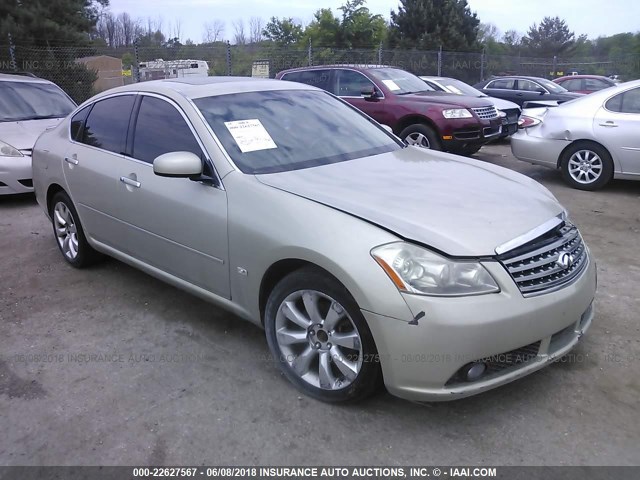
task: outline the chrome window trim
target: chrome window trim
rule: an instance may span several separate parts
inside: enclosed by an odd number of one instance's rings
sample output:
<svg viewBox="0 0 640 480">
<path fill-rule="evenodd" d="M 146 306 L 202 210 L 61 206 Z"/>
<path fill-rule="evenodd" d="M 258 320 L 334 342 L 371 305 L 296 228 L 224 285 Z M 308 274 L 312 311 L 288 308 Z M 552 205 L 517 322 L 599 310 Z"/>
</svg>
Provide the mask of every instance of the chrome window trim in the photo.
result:
<svg viewBox="0 0 640 480">
<path fill-rule="evenodd" d="M 211 159 L 208 151 L 204 146 L 201 140 L 195 131 L 191 123 L 182 108 L 173 100 L 163 95 L 152 92 L 146 92 L 135 91 L 131 92 L 120 92 L 103 96 L 94 101 L 83 104 L 69 115 L 70 120 L 76 114 L 84 108 L 92 106 L 101 101 L 120 96 L 132 95 L 134 96 L 145 95 L 155 97 L 165 101 L 174 106 L 186 122 L 188 127 L 191 131 L 203 152 L 205 159 L 210 165 L 215 176 L 217 183 L 214 187 L 224 191 L 225 189 L 222 180 L 215 167 Z M 71 121 L 66 128 L 69 142 L 73 144 L 89 148 L 100 152 L 107 153 L 151 168 L 154 166 L 149 163 L 130 156 L 121 154 L 73 140 L 71 136 Z"/>
<path fill-rule="evenodd" d="M 566 220 L 566 215 L 564 212 L 527 232 L 515 238 L 500 245 L 495 248 L 495 253 L 499 255 L 506 253 L 527 243 L 555 228 Z"/>
</svg>

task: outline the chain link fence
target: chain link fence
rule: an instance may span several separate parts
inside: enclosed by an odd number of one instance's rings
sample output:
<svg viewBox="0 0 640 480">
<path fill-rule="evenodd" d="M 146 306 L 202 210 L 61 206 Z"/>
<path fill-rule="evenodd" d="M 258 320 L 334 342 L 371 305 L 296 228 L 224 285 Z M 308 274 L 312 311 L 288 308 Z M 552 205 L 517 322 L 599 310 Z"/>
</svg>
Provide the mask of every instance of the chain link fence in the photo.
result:
<svg viewBox="0 0 640 480">
<path fill-rule="evenodd" d="M 197 75 L 275 76 L 280 70 L 311 65 L 347 64 L 386 65 L 398 67 L 419 75 L 437 75 L 457 78 L 471 84 L 494 75 L 517 74 L 551 78 L 573 72 L 606 75 L 618 74 L 624 80 L 640 78 L 640 55 L 625 55 L 614 58 L 586 58 L 570 59 L 491 55 L 483 53 L 386 49 L 381 47 L 365 49 L 342 49 L 309 45 L 305 49 L 298 46 L 288 48 L 266 43 L 239 45 L 218 42 L 204 45 L 180 45 L 169 47 L 132 46 L 115 48 L 101 47 L 75 47 L 71 46 L 42 48 L 0 45 L 0 71 L 4 73 L 26 73 L 50 80 L 62 87 L 76 102 L 81 102 L 98 92 L 120 85 L 152 79 Z"/>
</svg>

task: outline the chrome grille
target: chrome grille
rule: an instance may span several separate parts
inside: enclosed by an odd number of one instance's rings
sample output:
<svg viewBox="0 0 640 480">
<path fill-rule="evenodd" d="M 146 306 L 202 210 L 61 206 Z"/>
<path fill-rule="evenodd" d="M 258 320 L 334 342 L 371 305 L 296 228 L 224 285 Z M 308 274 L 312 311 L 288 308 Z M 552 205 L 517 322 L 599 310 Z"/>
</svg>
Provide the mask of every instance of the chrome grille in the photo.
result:
<svg viewBox="0 0 640 480">
<path fill-rule="evenodd" d="M 493 106 L 489 106 L 487 107 L 483 107 L 473 108 L 472 110 L 477 114 L 480 119 L 490 119 L 497 118 L 498 114 L 497 109 Z"/>
<path fill-rule="evenodd" d="M 544 293 L 558 289 L 574 280 L 584 269 L 588 263 L 586 247 L 577 228 L 570 224 L 566 224 L 561 227 L 543 236 L 541 240 L 535 240 L 523 246 L 506 253 L 498 257 L 508 271 L 520 290 L 525 296 Z M 569 255 L 570 261 L 562 265 L 561 258 L 565 253 Z"/>
</svg>

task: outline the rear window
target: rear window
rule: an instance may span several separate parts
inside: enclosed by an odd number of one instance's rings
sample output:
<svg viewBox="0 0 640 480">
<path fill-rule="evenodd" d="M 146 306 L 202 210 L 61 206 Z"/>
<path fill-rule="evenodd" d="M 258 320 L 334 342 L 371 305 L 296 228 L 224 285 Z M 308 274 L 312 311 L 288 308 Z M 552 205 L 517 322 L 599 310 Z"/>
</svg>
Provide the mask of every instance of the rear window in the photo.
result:
<svg viewBox="0 0 640 480">
<path fill-rule="evenodd" d="M 500 80 L 495 80 L 489 83 L 486 88 L 501 89 L 512 89 L 514 88 L 515 80 L 513 79 L 498 79 Z"/>
<path fill-rule="evenodd" d="M 298 71 L 286 73 L 281 77 L 282 80 L 302 83 L 326 90 L 331 92 L 332 90 L 330 79 L 331 70 L 324 70 L 316 69 L 314 70 Z"/>
<path fill-rule="evenodd" d="M 369 119 L 347 104 L 322 91 L 300 90 L 250 92 L 200 98 L 193 100 L 240 171 L 250 174 L 272 173 L 324 165 L 394 151 L 404 146 L 376 123 Z"/>
</svg>

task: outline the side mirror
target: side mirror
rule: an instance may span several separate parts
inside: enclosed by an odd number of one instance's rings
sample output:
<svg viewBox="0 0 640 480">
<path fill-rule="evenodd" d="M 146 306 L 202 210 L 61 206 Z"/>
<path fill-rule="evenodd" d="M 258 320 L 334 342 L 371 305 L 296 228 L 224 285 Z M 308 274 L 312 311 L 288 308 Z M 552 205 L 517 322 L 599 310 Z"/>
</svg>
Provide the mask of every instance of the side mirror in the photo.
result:
<svg viewBox="0 0 640 480">
<path fill-rule="evenodd" d="M 537 88 L 536 90 L 540 95 L 544 95 L 546 92 L 545 90 L 541 88 Z"/>
<path fill-rule="evenodd" d="M 371 100 L 377 98 L 377 93 L 375 87 L 371 86 L 372 87 L 367 87 L 362 90 L 361 93 L 362 97 L 367 100 Z"/>
<path fill-rule="evenodd" d="M 384 124 L 381 124 L 382 128 L 384 129 L 388 132 L 392 134 L 394 133 L 392 128 L 388 125 Z"/>
<path fill-rule="evenodd" d="M 202 161 L 198 156 L 190 152 L 181 151 L 171 152 L 158 156 L 153 163 L 153 170 L 156 175 L 166 177 L 185 178 L 198 177 L 202 175 Z"/>
</svg>

